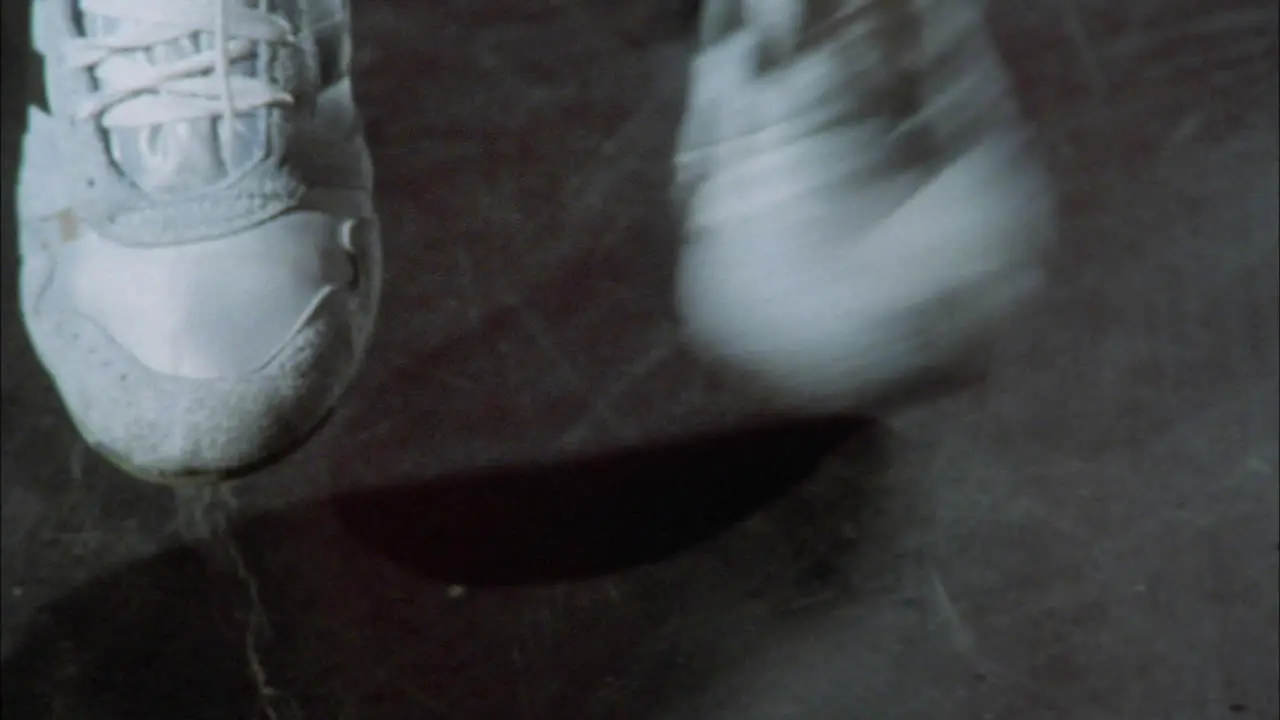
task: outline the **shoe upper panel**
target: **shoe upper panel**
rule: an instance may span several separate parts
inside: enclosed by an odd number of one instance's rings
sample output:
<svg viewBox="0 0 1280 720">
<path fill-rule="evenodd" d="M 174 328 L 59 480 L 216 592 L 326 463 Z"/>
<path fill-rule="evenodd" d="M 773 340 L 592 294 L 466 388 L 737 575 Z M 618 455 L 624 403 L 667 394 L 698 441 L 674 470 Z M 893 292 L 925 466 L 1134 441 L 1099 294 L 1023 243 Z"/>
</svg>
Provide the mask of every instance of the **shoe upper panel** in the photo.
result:
<svg viewBox="0 0 1280 720">
<path fill-rule="evenodd" d="M 688 106 L 681 130 L 677 161 L 695 181 L 719 163 L 733 163 L 752 154 L 775 149 L 836 127 L 858 125 L 879 136 L 878 145 L 892 146 L 894 159 L 884 169 L 891 173 L 936 168 L 963 154 L 992 133 L 1003 133 L 1021 123 L 1013 93 L 984 28 L 980 4 L 969 0 L 826 0 L 822 2 L 746 2 L 743 20 L 711 30 L 691 68 Z"/>
<path fill-rule="evenodd" d="M 311 187 L 364 185 L 357 119 L 352 110 L 349 128 L 318 122 L 320 99 L 330 88 L 348 82 L 350 43 L 343 2 L 326 0 L 37 0 L 33 31 L 45 60 L 45 84 L 64 157 L 73 160 L 64 170 L 78 217 L 104 236 L 123 244 L 152 246 L 192 242 L 242 230 L 294 207 Z M 346 155 L 355 159 L 341 167 L 297 161 L 314 153 L 296 147 L 319 135 L 352 147 Z M 356 180 L 340 177 L 349 166 Z"/>
</svg>

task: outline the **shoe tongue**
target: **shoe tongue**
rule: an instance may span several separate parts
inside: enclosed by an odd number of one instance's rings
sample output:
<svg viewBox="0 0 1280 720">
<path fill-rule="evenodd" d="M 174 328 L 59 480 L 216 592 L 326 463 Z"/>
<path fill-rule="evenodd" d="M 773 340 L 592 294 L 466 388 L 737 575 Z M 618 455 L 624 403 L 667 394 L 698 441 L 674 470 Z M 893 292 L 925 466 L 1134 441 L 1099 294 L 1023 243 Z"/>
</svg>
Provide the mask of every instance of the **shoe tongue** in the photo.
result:
<svg viewBox="0 0 1280 720">
<path fill-rule="evenodd" d="M 140 126 L 108 128 L 106 135 L 109 149 L 118 168 L 144 191 L 164 194 L 185 193 L 206 189 L 249 167 L 260 158 L 266 146 L 267 108 L 259 108 L 235 114 L 227 133 L 224 117 L 205 117 Z M 197 32 L 143 49 L 115 54 L 98 65 L 92 73 L 100 91 L 108 92 L 133 78 L 139 64 L 162 66 L 215 48 L 214 32 Z M 149 24 L 141 21 L 84 13 L 83 20 L 85 34 L 90 37 L 101 37 Z M 230 74 L 248 77 L 259 77 L 266 49 L 260 46 L 254 55 L 229 65 Z M 257 5 L 253 0 L 231 0 L 246 5 Z"/>
</svg>

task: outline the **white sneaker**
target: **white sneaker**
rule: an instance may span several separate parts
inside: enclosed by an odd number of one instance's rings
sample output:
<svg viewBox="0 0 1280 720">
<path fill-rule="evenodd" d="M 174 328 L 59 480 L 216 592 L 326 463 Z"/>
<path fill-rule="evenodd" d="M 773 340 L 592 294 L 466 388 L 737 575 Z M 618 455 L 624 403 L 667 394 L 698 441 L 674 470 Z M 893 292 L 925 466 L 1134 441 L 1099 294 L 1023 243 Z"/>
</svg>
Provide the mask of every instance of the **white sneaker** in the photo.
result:
<svg viewBox="0 0 1280 720">
<path fill-rule="evenodd" d="M 372 171 L 350 85 L 348 11 L 344 0 L 34 0 L 33 40 L 44 61 L 48 109 L 31 108 L 19 181 L 21 301 L 26 327 L 72 418 L 90 445 L 136 476 L 174 482 L 237 476 L 284 456 L 318 429 L 357 370 L 370 338 L 379 293 L 381 266 L 378 227 L 372 203 Z"/>
<path fill-rule="evenodd" d="M 708 0 L 703 7 L 700 50 L 691 70 L 689 97 L 676 152 L 677 196 L 685 215 L 686 241 L 678 274 L 678 302 L 688 335 L 700 350 L 748 376 L 795 409 L 818 411 L 860 409 L 943 367 L 969 358 L 1040 281 L 1042 252 L 1055 233 L 1055 208 L 1048 182 L 1035 160 L 1009 82 L 985 31 L 980 2 L 965 0 Z"/>
</svg>

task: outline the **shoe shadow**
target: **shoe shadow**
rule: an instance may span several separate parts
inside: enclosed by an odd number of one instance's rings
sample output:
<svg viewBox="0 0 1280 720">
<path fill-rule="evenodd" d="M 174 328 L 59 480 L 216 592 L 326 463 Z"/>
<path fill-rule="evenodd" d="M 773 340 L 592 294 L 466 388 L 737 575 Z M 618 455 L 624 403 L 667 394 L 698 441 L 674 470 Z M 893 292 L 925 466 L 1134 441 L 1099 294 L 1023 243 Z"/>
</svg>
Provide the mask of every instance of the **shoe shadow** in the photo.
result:
<svg viewBox="0 0 1280 720">
<path fill-rule="evenodd" d="M 544 592 L 502 594 L 503 601 L 470 605 L 479 615 L 458 629 L 438 619 L 456 611 L 441 603 L 438 583 L 540 584 L 615 572 L 620 586 L 641 581 L 621 571 L 658 562 L 720 536 L 749 515 L 774 513 L 779 525 L 796 522 L 774 503 L 813 477 L 822 461 L 840 446 L 877 463 L 882 459 L 876 425 L 869 420 L 841 418 L 777 423 L 534 467 L 500 468 L 442 478 L 411 479 L 261 516 L 230 531 L 245 557 L 229 558 L 221 541 L 171 550 L 105 575 L 47 606 L 3 666 L 3 717 L 9 720 L 70 716 L 110 720 L 183 717 L 193 720 L 259 717 L 268 703 L 280 717 L 334 716 L 337 688 L 297 686 L 316 669 L 292 664 L 320 657 L 337 676 L 366 675 L 367 668 L 343 667 L 410 657 L 386 669 L 396 687 L 411 688 L 447 667 L 458 697 L 451 710 L 459 717 L 518 716 L 527 699 L 509 682 L 498 683 L 509 650 L 527 641 L 528 629 L 518 618 L 543 611 Z M 603 645 L 626 667 L 658 663 L 637 649 L 644 637 L 670 631 L 671 618 L 686 614 L 704 579 L 672 562 L 661 567 L 664 598 L 611 603 L 564 603 L 556 620 L 565 627 L 593 627 L 589 637 L 560 634 L 556 651 L 525 661 L 518 672 L 556 679 L 555 697 L 543 707 L 584 707 L 600 691 L 594 680 L 575 680 L 582 664 L 596 663 Z M 271 540 L 334 512 L 355 543 L 432 582 L 385 581 L 370 583 L 352 578 L 342 544 L 307 545 L 308 556 L 285 561 L 330 584 L 335 576 L 359 586 L 358 599 L 315 605 L 315 598 L 275 573 L 255 572 L 273 629 L 260 631 L 261 650 L 253 647 L 255 615 L 241 574 L 279 549 Z M 352 716 L 389 717 L 372 709 L 380 702 L 408 713 L 415 699 L 394 689 L 378 701 L 355 696 Z M 285 692 L 264 694 L 252 670 L 259 654 Z M 456 643 L 465 642 L 481 666 L 470 667 L 456 655 Z M 353 606 L 380 608 L 372 625 Z M 803 531 L 834 534 L 819 519 Z"/>
<path fill-rule="evenodd" d="M 713 537 L 814 475 L 821 461 L 837 446 L 856 440 L 869 449 L 876 425 L 868 419 L 832 418 L 766 424 L 726 433 L 613 451 L 605 454 L 534 467 L 494 469 L 430 481 L 405 480 L 371 493 L 359 492 L 334 500 L 345 528 L 376 552 L 417 573 L 437 580 L 470 585 L 542 583 L 590 577 L 657 561 Z"/>
<path fill-rule="evenodd" d="M 221 720 L 258 717 L 255 686 L 245 667 L 244 636 L 238 616 L 244 611 L 239 601 L 215 604 L 233 588 L 228 578 L 212 570 L 208 556 L 194 547 L 176 548 L 115 571 L 80 587 L 41 610 L 16 649 L 3 661 L 0 716 L 8 720 L 37 720 L 62 717 L 107 720 L 182 718 L 193 720 Z"/>
</svg>

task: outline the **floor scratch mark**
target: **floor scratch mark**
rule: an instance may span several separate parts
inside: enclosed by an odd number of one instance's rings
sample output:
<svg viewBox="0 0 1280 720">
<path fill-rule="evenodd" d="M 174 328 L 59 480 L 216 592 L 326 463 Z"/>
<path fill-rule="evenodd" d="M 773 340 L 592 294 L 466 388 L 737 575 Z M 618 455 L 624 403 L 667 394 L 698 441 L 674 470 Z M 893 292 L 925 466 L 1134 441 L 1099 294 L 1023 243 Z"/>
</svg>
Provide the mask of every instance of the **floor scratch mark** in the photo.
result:
<svg viewBox="0 0 1280 720">
<path fill-rule="evenodd" d="M 544 322 L 535 312 L 522 304 L 515 304 L 515 308 L 529 333 L 552 361 L 560 368 L 561 374 L 566 380 L 581 396 L 595 407 L 595 415 L 607 426 L 608 430 L 620 439 L 629 437 L 632 429 L 627 423 L 599 402 L 597 395 L 593 393 L 585 380 L 568 359 L 556 346 L 552 340 Z"/>
<path fill-rule="evenodd" d="M 1080 14 L 1080 10 L 1075 0 L 1069 0 L 1063 4 L 1064 23 L 1069 36 L 1075 45 L 1080 58 L 1084 66 L 1093 94 L 1098 97 L 1105 92 L 1107 83 L 1102 67 L 1098 51 L 1085 29 Z"/>
</svg>

